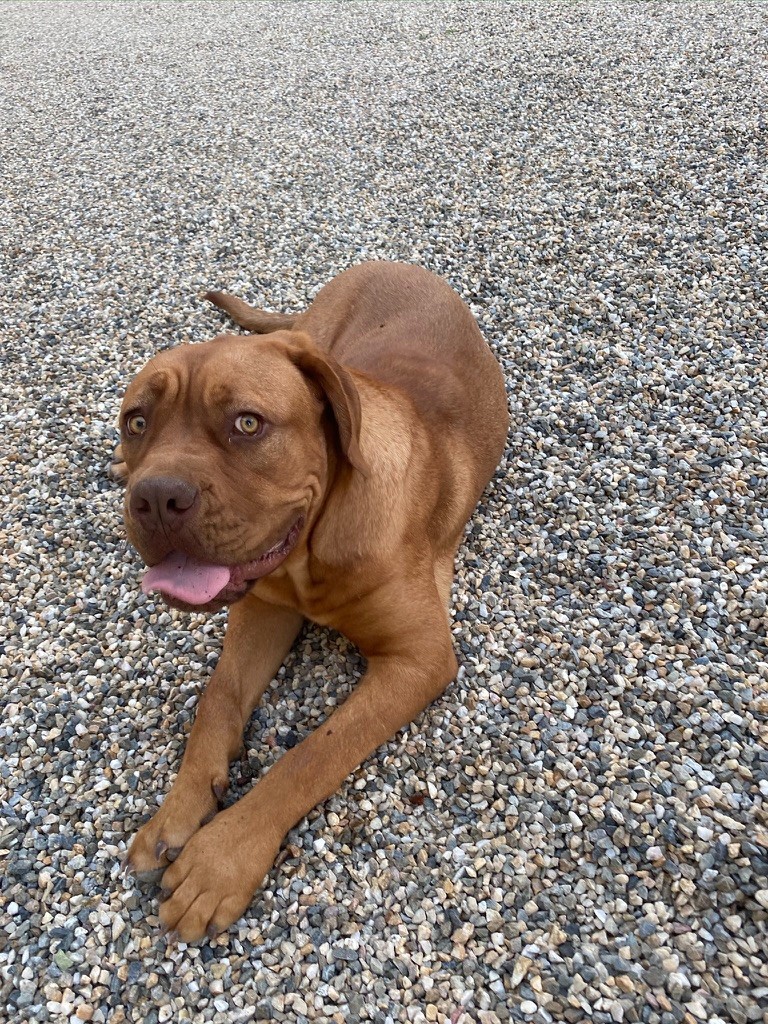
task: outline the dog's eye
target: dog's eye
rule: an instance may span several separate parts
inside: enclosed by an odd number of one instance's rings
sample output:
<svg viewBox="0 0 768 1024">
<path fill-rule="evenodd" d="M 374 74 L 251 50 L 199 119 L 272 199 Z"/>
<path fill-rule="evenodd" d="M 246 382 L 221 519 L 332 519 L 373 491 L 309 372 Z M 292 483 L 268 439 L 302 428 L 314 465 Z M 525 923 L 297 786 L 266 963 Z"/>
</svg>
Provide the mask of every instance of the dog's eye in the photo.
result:
<svg viewBox="0 0 768 1024">
<path fill-rule="evenodd" d="M 254 436 L 260 433 L 263 425 L 263 422 L 259 416 L 254 413 L 243 413 L 238 416 L 235 421 L 235 429 L 242 434 L 249 436 Z"/>
<path fill-rule="evenodd" d="M 137 435 L 141 434 L 145 431 L 147 426 L 145 417 L 138 413 L 127 416 L 125 422 L 127 432 L 132 435 Z"/>
</svg>

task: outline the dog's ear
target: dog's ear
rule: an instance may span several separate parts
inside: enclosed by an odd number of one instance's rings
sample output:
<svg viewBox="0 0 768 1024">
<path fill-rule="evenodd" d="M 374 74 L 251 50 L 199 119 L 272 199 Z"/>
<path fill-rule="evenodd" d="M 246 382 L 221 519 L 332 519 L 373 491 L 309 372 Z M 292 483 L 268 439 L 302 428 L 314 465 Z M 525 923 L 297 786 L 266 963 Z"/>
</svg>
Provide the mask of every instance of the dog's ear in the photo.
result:
<svg viewBox="0 0 768 1024">
<path fill-rule="evenodd" d="M 332 410 L 337 426 L 342 450 L 349 463 L 366 478 L 370 472 L 359 446 L 361 423 L 361 407 L 357 387 L 351 373 L 330 356 L 316 347 L 307 334 L 295 332 L 288 350 L 291 360 L 305 375 L 316 383 L 324 394 Z"/>
</svg>

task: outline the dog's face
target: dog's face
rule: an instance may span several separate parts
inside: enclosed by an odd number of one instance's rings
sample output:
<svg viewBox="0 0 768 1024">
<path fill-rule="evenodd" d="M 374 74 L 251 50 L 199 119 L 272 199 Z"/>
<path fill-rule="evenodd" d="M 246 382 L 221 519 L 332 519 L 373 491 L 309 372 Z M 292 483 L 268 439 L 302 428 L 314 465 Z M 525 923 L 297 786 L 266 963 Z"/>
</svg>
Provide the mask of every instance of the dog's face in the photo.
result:
<svg viewBox="0 0 768 1024">
<path fill-rule="evenodd" d="M 359 405 L 350 376 L 315 348 L 305 334 L 278 332 L 263 338 L 225 335 L 207 343 L 170 348 L 149 361 L 128 387 L 120 413 L 121 446 L 128 473 L 124 512 L 128 536 L 150 568 L 143 581 L 145 591 L 160 590 L 168 602 L 178 607 L 214 610 L 243 596 L 257 579 L 275 570 L 301 542 L 303 532 L 321 501 L 327 478 L 329 444 L 336 443 L 352 463 L 358 455 Z M 327 407 L 332 411 L 337 427 L 323 413 Z"/>
</svg>

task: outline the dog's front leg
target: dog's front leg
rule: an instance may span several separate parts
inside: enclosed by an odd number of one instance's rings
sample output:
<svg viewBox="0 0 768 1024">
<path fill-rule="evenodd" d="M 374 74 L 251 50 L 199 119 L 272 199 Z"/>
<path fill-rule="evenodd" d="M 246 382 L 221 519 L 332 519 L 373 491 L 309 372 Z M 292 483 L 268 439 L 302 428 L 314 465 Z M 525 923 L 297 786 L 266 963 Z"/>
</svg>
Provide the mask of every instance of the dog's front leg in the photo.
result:
<svg viewBox="0 0 768 1024">
<path fill-rule="evenodd" d="M 176 858 L 192 835 L 216 813 L 217 806 L 227 789 L 229 765 L 241 749 L 243 730 L 253 709 L 285 658 L 304 620 L 298 613 L 264 603 L 251 594 L 232 606 L 221 658 L 201 700 L 177 777 L 158 811 L 136 834 L 125 862 L 128 870 L 141 874 L 163 868 Z"/>
<path fill-rule="evenodd" d="M 402 631 L 388 640 L 378 640 L 373 651 L 367 651 L 368 669 L 361 683 L 344 704 L 308 738 L 285 754 L 248 795 L 220 814 L 192 838 L 177 860 L 164 873 L 162 884 L 168 898 L 161 904 L 160 915 L 164 925 L 188 942 L 223 930 L 243 913 L 272 864 L 285 835 L 311 808 L 334 792 L 349 773 L 442 692 L 456 672 L 456 661 L 444 611 L 435 594 L 431 612 L 422 604 L 416 605 L 419 622 L 402 623 Z"/>
</svg>

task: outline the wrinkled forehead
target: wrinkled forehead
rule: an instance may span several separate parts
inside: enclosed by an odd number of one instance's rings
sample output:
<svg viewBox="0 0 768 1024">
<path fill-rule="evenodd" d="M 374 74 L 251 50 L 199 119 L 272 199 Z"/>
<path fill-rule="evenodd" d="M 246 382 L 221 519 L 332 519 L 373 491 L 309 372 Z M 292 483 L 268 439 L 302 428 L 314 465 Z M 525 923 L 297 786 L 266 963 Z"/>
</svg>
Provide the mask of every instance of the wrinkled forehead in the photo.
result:
<svg viewBox="0 0 768 1024">
<path fill-rule="evenodd" d="M 309 394 L 301 373 L 286 354 L 285 347 L 265 339 L 223 334 L 214 340 L 199 344 L 177 346 L 159 353 L 150 360 L 133 380 L 127 390 L 123 405 L 175 404 L 193 401 L 208 407 L 250 409 L 279 418 L 289 415 L 308 400 Z"/>
</svg>

